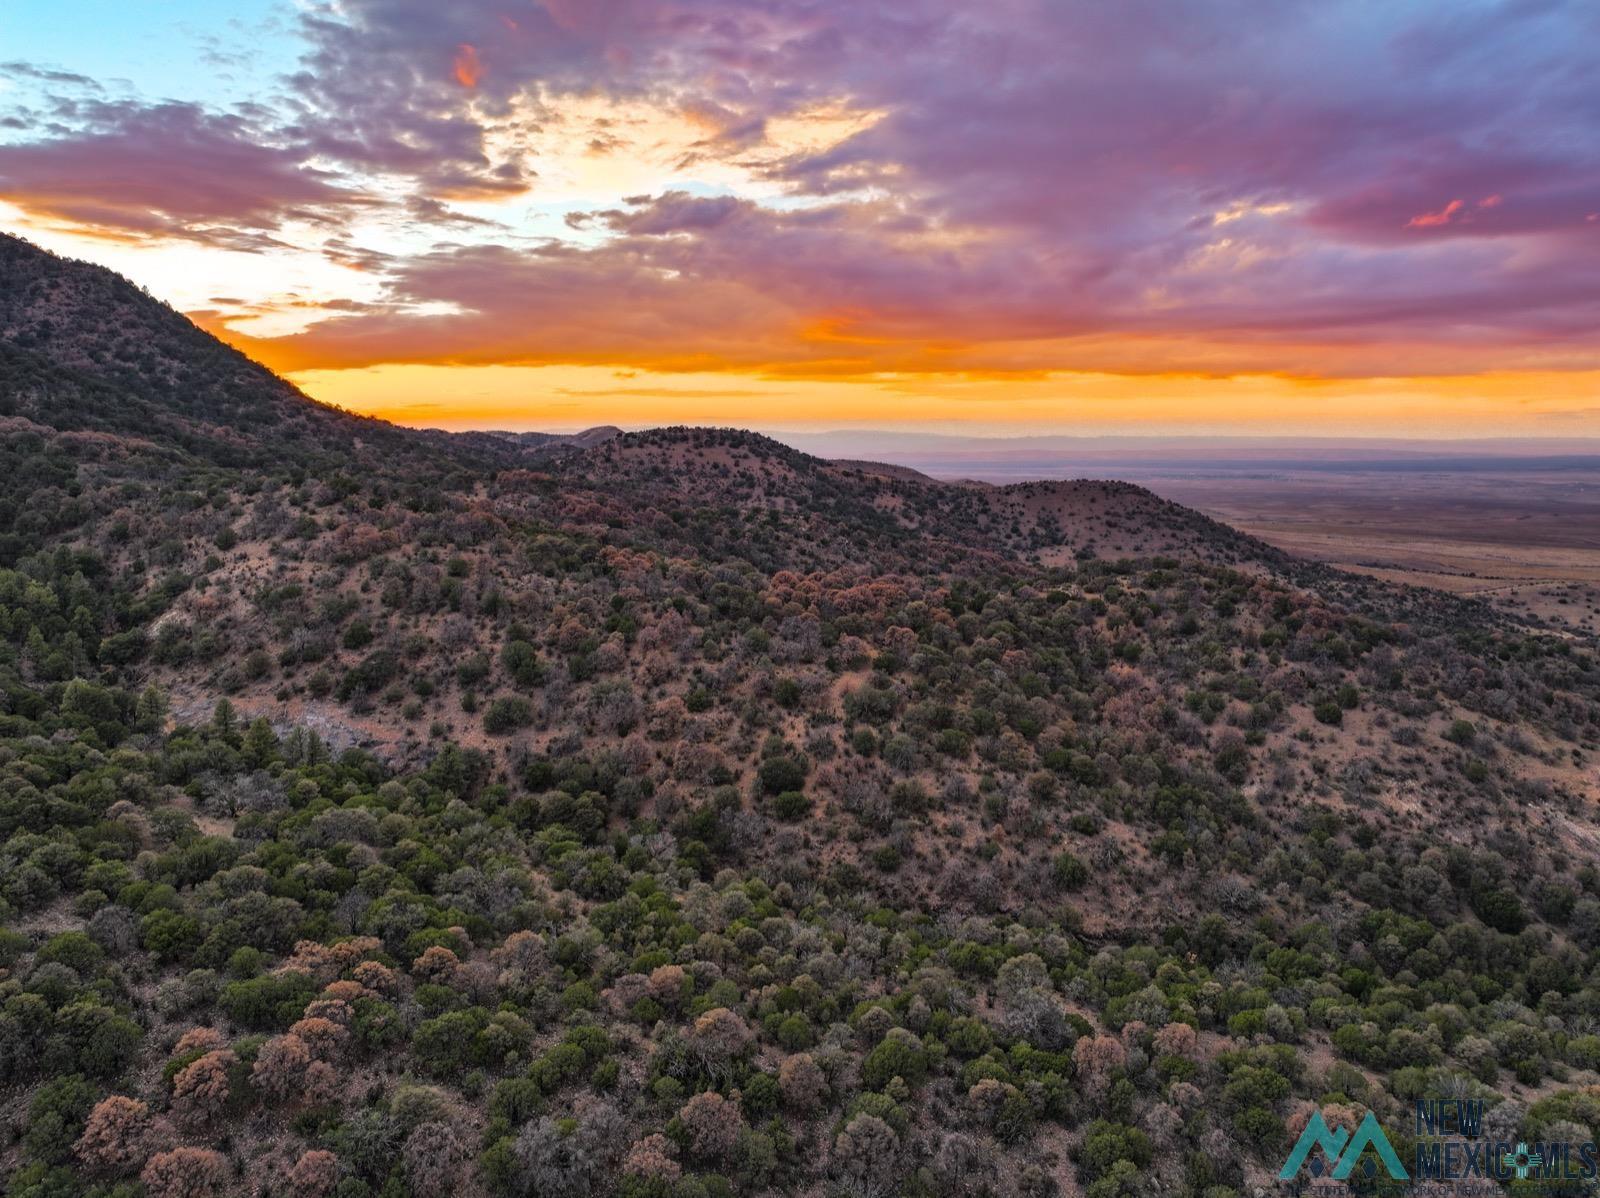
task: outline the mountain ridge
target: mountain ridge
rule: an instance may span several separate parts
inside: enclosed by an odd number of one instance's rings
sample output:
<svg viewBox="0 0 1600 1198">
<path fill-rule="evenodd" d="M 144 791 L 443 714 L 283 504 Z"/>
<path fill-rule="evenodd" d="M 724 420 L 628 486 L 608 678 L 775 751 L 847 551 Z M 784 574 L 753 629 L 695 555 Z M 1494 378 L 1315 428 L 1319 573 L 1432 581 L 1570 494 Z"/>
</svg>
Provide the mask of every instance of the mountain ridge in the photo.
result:
<svg viewBox="0 0 1600 1198">
<path fill-rule="evenodd" d="M 122 278 L 97 266 L 60 259 L 17 238 L 0 238 L 0 342 L 12 356 L 0 411 L 106 431 L 168 435 L 181 448 L 197 448 L 223 462 L 272 455 L 263 445 L 272 438 L 296 440 L 336 461 L 341 451 L 356 462 L 377 452 L 437 457 L 486 476 L 513 463 L 518 450 L 604 502 L 608 486 L 623 504 L 629 502 L 617 487 L 639 488 L 650 500 L 669 498 L 672 489 L 660 475 L 687 468 L 684 455 L 668 446 L 699 446 L 699 498 L 792 511 L 825 502 L 806 487 L 827 487 L 829 503 L 851 513 L 843 536 L 822 537 L 836 553 L 864 552 L 882 536 L 908 537 L 940 526 L 933 552 L 949 560 L 961 552 L 1062 557 L 1103 549 L 1112 556 L 1207 552 L 1232 561 L 1272 559 L 1274 552 L 1200 516 L 1124 484 L 1046 483 L 994 488 L 974 503 L 971 491 L 876 464 L 876 469 L 828 463 L 761 434 L 739 430 L 664 428 L 629 434 L 605 425 L 574 434 L 415 431 L 318 403 Z M 740 489 L 711 469 L 711 456 L 731 451 L 780 465 L 786 476 L 784 495 Z M 618 454 L 630 456 L 649 480 L 616 468 Z M 1137 527 L 1116 528 L 1119 495 Z M 41 362 L 40 381 L 18 385 Z M 70 391 L 79 403 L 59 402 Z"/>
</svg>

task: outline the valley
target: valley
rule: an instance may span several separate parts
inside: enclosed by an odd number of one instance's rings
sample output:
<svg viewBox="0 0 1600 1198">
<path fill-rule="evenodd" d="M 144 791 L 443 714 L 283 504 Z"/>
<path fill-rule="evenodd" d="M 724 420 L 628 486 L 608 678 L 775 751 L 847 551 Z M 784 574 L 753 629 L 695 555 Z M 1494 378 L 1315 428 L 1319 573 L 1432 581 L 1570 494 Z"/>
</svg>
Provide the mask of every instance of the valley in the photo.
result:
<svg viewBox="0 0 1600 1198">
<path fill-rule="evenodd" d="M 1591 634 L 1600 626 L 1600 465 L 1544 474 L 1536 469 L 1345 476 L 1283 474 L 1263 479 L 1150 478 L 1145 482 L 1159 494 L 1197 508 L 1286 551 L 1400 584 L 1425 586 L 1484 599 L 1508 612 Z"/>
</svg>

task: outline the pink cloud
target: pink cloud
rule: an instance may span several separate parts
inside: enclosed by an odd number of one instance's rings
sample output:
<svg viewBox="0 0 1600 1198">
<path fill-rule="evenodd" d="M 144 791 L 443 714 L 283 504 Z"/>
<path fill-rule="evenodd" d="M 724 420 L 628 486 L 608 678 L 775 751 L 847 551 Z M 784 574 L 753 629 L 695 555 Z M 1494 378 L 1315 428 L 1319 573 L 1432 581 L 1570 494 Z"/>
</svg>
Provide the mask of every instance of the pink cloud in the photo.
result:
<svg viewBox="0 0 1600 1198">
<path fill-rule="evenodd" d="M 1407 223 L 1407 228 L 1430 228 L 1448 225 L 1464 208 L 1464 200 L 1454 199 L 1437 211 L 1413 216 Z"/>
</svg>

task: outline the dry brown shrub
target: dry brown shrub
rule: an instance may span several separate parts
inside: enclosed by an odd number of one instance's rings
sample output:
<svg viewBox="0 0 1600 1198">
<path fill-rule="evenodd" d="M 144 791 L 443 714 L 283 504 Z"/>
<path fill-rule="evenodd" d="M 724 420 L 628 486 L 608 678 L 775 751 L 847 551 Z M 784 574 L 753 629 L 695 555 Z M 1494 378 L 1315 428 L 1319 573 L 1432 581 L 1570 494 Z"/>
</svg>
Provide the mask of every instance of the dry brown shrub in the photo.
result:
<svg viewBox="0 0 1600 1198">
<path fill-rule="evenodd" d="M 352 979 L 367 990 L 380 995 L 393 996 L 399 991 L 399 979 L 395 971 L 377 961 L 361 961 L 351 971 Z"/>
<path fill-rule="evenodd" d="M 141 1171 L 140 1177 L 149 1198 L 214 1198 L 224 1192 L 231 1171 L 227 1159 L 214 1150 L 184 1146 L 152 1156 Z"/>
<path fill-rule="evenodd" d="M 671 1155 L 673 1145 L 664 1135 L 657 1133 L 633 1143 L 623 1163 L 623 1172 L 628 1175 L 674 1181 L 681 1175 L 681 1168 Z"/>
<path fill-rule="evenodd" d="M 814 1110 L 822 1101 L 827 1091 L 827 1082 L 822 1070 L 811 1055 L 799 1052 L 785 1059 L 779 1067 L 779 1090 L 784 1105 L 796 1113 L 805 1114 Z"/>
<path fill-rule="evenodd" d="M 262 1045 L 252 1070 L 252 1081 L 255 1086 L 278 1102 L 291 1104 L 300 1101 L 303 1096 L 306 1074 L 314 1058 L 308 1044 L 297 1035 L 285 1034 L 273 1038 Z"/>
<path fill-rule="evenodd" d="M 349 1034 L 347 1029 L 342 1023 L 317 1015 L 308 1015 L 290 1026 L 289 1033 L 304 1041 L 313 1055 L 325 1059 L 330 1058 L 344 1046 Z"/>
<path fill-rule="evenodd" d="M 1156 1053 L 1162 1056 L 1173 1056 L 1189 1059 L 1194 1055 L 1197 1045 L 1197 1036 L 1194 1028 L 1190 1024 L 1176 1022 L 1165 1025 L 1156 1032 L 1153 1043 Z"/>
<path fill-rule="evenodd" d="M 460 965 L 458 956 L 449 949 L 440 945 L 434 945 L 429 947 L 412 962 L 411 973 L 419 978 L 447 985 L 451 983 Z"/>
<path fill-rule="evenodd" d="M 1124 1065 L 1126 1058 L 1125 1050 L 1120 1042 L 1111 1036 L 1084 1036 L 1074 1045 L 1073 1056 L 1079 1077 L 1087 1091 L 1097 1095 L 1103 1092 L 1109 1083 L 1113 1073 Z"/>
<path fill-rule="evenodd" d="M 223 1047 L 226 1039 L 214 1027 L 200 1026 L 188 1030 L 179 1038 L 172 1051 L 172 1057 L 184 1056 L 196 1051 L 206 1052 Z"/>
<path fill-rule="evenodd" d="M 149 1108 L 144 1102 L 121 1095 L 112 1095 L 98 1102 L 88 1116 L 84 1131 L 75 1145 L 75 1153 L 89 1171 L 115 1176 L 130 1173 L 139 1167 L 148 1156 Z"/>
<path fill-rule="evenodd" d="M 210 1122 L 221 1115 L 231 1095 L 230 1072 L 238 1062 L 237 1056 L 229 1049 L 214 1049 L 189 1064 L 176 1074 L 173 1080 L 173 1110 L 180 1120 L 192 1125 Z"/>
<path fill-rule="evenodd" d="M 728 1062 L 746 1050 L 754 1037 L 742 1018 L 727 1008 L 718 1007 L 707 1011 L 696 1020 L 687 1037 L 687 1044 L 691 1052 L 713 1076 L 719 1076 L 726 1071 Z"/>
<path fill-rule="evenodd" d="M 691 1150 L 698 1157 L 709 1160 L 720 1160 L 732 1151 L 744 1126 L 742 1117 L 737 1106 L 716 1092 L 709 1091 L 694 1095 L 679 1111 L 679 1118 L 691 1138 Z"/>
<path fill-rule="evenodd" d="M 655 968 L 649 975 L 647 989 L 650 996 L 662 1004 L 675 1007 L 681 999 L 687 974 L 682 967 L 674 964 L 667 964 Z"/>
<path fill-rule="evenodd" d="M 416 1198 L 447 1198 L 459 1191 L 472 1151 L 472 1146 L 463 1130 L 445 1123 L 436 1121 L 422 1123 L 413 1130 L 405 1142 L 402 1152 L 407 1177 Z"/>
<path fill-rule="evenodd" d="M 303 1154 L 289 1172 L 287 1180 L 291 1198 L 326 1198 L 338 1183 L 339 1177 L 338 1160 L 334 1153 L 324 1150 L 310 1150 Z"/>
</svg>

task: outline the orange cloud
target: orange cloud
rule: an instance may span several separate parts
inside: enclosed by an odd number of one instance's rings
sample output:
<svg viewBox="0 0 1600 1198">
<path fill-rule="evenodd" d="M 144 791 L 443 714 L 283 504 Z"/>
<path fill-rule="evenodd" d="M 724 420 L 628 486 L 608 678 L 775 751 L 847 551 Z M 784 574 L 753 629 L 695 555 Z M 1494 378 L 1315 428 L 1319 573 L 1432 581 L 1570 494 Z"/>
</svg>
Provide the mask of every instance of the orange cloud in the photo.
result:
<svg viewBox="0 0 1600 1198">
<path fill-rule="evenodd" d="M 1015 376 L 1043 371 L 1105 371 L 1130 375 L 1267 373 L 1345 378 L 1440 374 L 1498 369 L 1584 370 L 1600 364 L 1580 313 L 1592 299 L 1591 281 L 1555 262 L 1507 276 L 1498 288 L 1460 293 L 1447 264 L 1420 264 L 1402 289 L 1316 288 L 1289 296 L 1306 272 L 1285 253 L 1236 253 L 1205 245 L 1157 288 L 1134 270 L 1037 270 L 1025 239 L 955 237 L 961 231 L 917 221 L 886 205 L 844 203 L 784 213 L 730 197 L 699 197 L 674 192 L 590 214 L 610 235 L 596 245 L 448 246 L 386 262 L 381 302 L 337 311 L 291 335 L 253 340 L 226 329 L 223 336 L 280 370 L 347 369 L 391 364 L 570 365 L 754 374 L 769 378 L 871 378 L 894 374 Z M 1491 315 L 1504 330 L 1482 327 Z"/>
<path fill-rule="evenodd" d="M 465 88 L 475 89 L 484 74 L 484 68 L 475 45 L 463 43 L 458 48 L 453 61 L 453 71 L 456 81 Z"/>
</svg>

